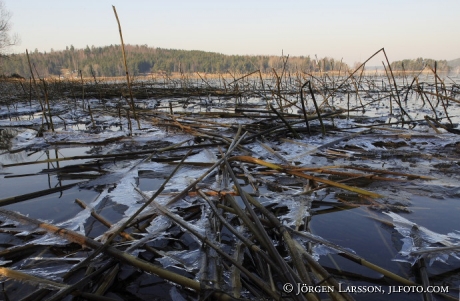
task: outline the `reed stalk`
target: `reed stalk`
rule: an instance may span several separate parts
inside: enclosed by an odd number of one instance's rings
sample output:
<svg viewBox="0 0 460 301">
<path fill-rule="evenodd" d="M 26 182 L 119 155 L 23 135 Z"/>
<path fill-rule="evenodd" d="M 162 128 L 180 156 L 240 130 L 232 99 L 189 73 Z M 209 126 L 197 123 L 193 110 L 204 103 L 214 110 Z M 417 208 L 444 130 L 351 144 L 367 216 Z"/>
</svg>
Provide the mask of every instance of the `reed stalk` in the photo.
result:
<svg viewBox="0 0 460 301">
<path fill-rule="evenodd" d="M 118 25 L 119 33 L 121 42 L 121 46 L 124 64 L 126 76 L 126 79 L 128 87 L 130 99 L 130 105 L 131 109 L 133 112 L 133 116 L 136 121 L 137 121 L 138 129 L 141 129 L 140 122 L 136 113 L 136 110 L 134 101 L 133 96 L 130 79 L 128 69 L 126 56 L 123 38 L 121 26 L 117 13 L 115 6 L 112 6 Z"/>
<path fill-rule="evenodd" d="M 326 179 L 316 177 L 297 171 L 294 169 L 287 169 L 282 166 L 251 157 L 247 156 L 236 156 L 229 159 L 229 161 L 238 161 L 252 163 L 264 166 L 278 171 L 283 172 L 299 177 L 311 180 L 329 185 L 335 187 L 354 192 L 360 194 L 375 198 L 383 197 L 382 195 L 372 192 L 355 187 L 350 186 L 337 182 Z"/>
<path fill-rule="evenodd" d="M 33 192 L 21 195 L 0 199 L 0 207 L 13 204 L 24 201 L 43 196 L 67 190 L 76 186 L 81 183 L 71 183 L 73 184 L 69 184 L 52 188 Z"/>
<path fill-rule="evenodd" d="M 327 135 L 326 134 L 325 127 L 323 123 L 321 113 L 319 109 L 315 98 L 314 93 L 311 86 L 311 81 L 308 81 L 309 90 L 312 97 L 313 102 L 315 107 L 321 127 L 323 136 Z"/>
<path fill-rule="evenodd" d="M 126 227 L 149 206 L 154 200 L 164 189 L 169 180 L 175 175 L 177 171 L 181 168 L 182 164 L 191 152 L 190 150 L 183 158 L 173 171 L 167 178 L 156 192 L 133 214 L 120 226 L 110 235 L 102 246 L 97 249 L 89 256 L 83 261 L 76 266 L 72 268 L 74 270 L 90 262 L 94 258 L 102 252 L 104 252 L 107 247 L 109 247 L 114 238 L 120 235 L 132 241 L 132 237 L 123 232 Z M 93 210 L 91 210 L 91 214 L 93 214 Z"/>
<path fill-rule="evenodd" d="M 228 161 L 224 160 L 229 174 L 232 179 L 235 186 L 244 204 L 251 217 L 252 222 L 246 220 L 246 225 L 253 229 L 253 233 L 258 233 L 259 238 L 259 242 L 265 247 L 267 251 L 274 260 L 279 266 L 282 272 L 281 276 L 285 279 L 290 283 L 297 283 L 292 273 L 290 273 L 289 269 L 286 263 L 282 258 L 279 253 L 274 246 L 272 242 L 259 219 L 256 214 L 241 187 L 238 182 Z M 308 300 L 314 300 L 316 299 L 315 295 L 311 293 L 307 293 Z M 240 206 L 234 206 L 234 209 L 238 211 Z M 244 215 L 240 215 L 241 218 Z"/>
<path fill-rule="evenodd" d="M 93 117 L 92 111 L 90 105 L 88 105 L 88 110 L 89 112 L 92 125 L 93 129 L 96 125 L 96 124 Z"/>
<path fill-rule="evenodd" d="M 300 139 L 300 137 L 294 129 L 278 111 L 271 105 L 270 106 L 271 110 L 279 117 L 289 130 L 293 135 L 295 138 Z"/>
<path fill-rule="evenodd" d="M 79 70 L 80 80 L 81 80 L 82 92 L 82 99 L 83 109 L 85 106 L 85 87 L 83 78 L 82 74 L 82 70 Z M 89 107 L 89 104 L 88 105 Z"/>
<path fill-rule="evenodd" d="M 89 207 L 86 203 L 81 200 L 77 198 L 76 200 L 75 198 L 75 202 L 84 209 L 89 209 L 90 212 L 93 217 L 105 226 L 109 228 L 113 227 L 112 226 L 112 223 L 111 223 L 95 211 L 94 208 Z M 120 232 L 113 236 L 119 235 L 118 234 L 125 239 L 130 241 L 135 240 L 131 235 L 125 232 Z"/>
<path fill-rule="evenodd" d="M 194 228 L 189 226 L 189 224 L 180 217 L 172 213 L 165 207 L 161 205 L 153 200 L 152 203 L 159 212 L 169 218 L 175 223 L 186 229 L 203 243 L 212 248 L 224 258 L 229 261 L 234 265 L 241 271 L 267 294 L 276 300 L 280 300 L 280 295 L 276 292 L 272 291 L 269 286 L 244 267 L 244 266 L 235 261 L 234 258 L 229 255 L 212 241 L 210 241 L 207 237 L 202 235 Z M 135 190 L 141 194 L 146 200 L 147 198 L 139 189 L 135 188 Z"/>
<path fill-rule="evenodd" d="M 199 282 L 157 266 L 110 246 L 105 249 L 105 252 L 112 257 L 147 272 L 155 274 L 162 278 L 191 289 L 197 292 L 207 288 L 207 286 Z M 52 224 L 43 222 L 6 209 L 0 208 L 0 214 L 6 218 L 16 220 L 22 224 L 41 228 L 52 234 L 60 236 L 72 242 L 95 249 L 97 249 L 102 246 L 102 244 L 90 238 L 84 236 L 74 231 L 58 227 Z M 223 300 L 233 300 L 230 296 L 220 292 L 214 292 L 213 295 L 216 299 Z"/>
<path fill-rule="evenodd" d="M 392 70 L 391 65 L 389 61 L 386 53 L 384 48 L 382 48 L 390 73 L 393 80 L 393 84 L 395 89 L 396 95 L 397 103 L 401 111 L 403 125 L 404 123 L 404 115 L 405 115 L 410 119 L 408 120 L 412 120 L 412 119 L 408 113 L 406 112 L 402 106 L 398 89 L 396 81 Z"/>
<path fill-rule="evenodd" d="M 100 268 L 88 275 L 82 278 L 74 284 L 61 288 L 60 291 L 55 294 L 49 298 L 44 301 L 58 301 L 67 296 L 73 293 L 73 292 L 82 288 L 85 286 L 95 278 L 99 276 L 114 265 L 114 262 L 110 261 L 109 262 Z"/>
<path fill-rule="evenodd" d="M 31 76 L 33 81 L 35 93 L 36 93 L 37 97 L 38 100 L 42 109 L 43 115 L 47 125 L 49 129 L 51 127 L 50 123 L 46 114 L 45 107 L 41 100 L 38 90 L 38 86 L 36 82 L 35 77 L 30 60 L 29 53 L 28 55 L 28 51 L 26 48 L 26 54 L 28 62 L 30 73 L 31 71 Z M 48 106 L 48 110 L 50 109 Z"/>
<path fill-rule="evenodd" d="M 338 294 L 339 288 L 337 281 L 330 275 L 317 263 L 311 257 L 305 250 L 297 241 L 293 240 L 291 236 L 288 231 L 288 228 L 283 226 L 279 220 L 269 211 L 263 206 L 255 199 L 247 193 L 243 191 L 245 195 L 251 203 L 253 205 L 265 215 L 269 220 L 278 230 L 286 243 L 292 257 L 293 263 L 301 275 L 302 279 L 307 283 L 311 282 L 310 277 L 309 277 L 301 259 L 301 255 L 308 258 L 309 263 L 309 267 L 322 272 L 322 277 L 326 282 L 332 284 L 336 289 L 331 293 L 333 300 L 354 300 L 349 294 Z"/>
<path fill-rule="evenodd" d="M 309 136 L 311 136 L 311 134 L 308 119 L 306 111 L 304 98 L 303 95 L 303 90 L 305 87 L 310 81 L 307 81 L 301 86 L 300 93 L 302 109 L 303 114 L 305 121 L 306 126 Z"/>
</svg>

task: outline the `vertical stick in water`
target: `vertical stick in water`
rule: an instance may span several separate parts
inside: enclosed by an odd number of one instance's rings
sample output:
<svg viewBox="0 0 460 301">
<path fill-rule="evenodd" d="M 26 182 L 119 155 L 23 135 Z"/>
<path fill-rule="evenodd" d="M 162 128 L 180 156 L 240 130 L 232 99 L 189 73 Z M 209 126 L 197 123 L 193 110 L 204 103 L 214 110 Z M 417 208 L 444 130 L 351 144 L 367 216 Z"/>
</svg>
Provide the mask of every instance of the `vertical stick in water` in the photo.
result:
<svg viewBox="0 0 460 301">
<path fill-rule="evenodd" d="M 80 77 L 81 81 L 82 89 L 82 98 L 83 110 L 85 107 L 85 90 L 84 83 L 82 75 L 82 70 L 79 70 Z"/>
<path fill-rule="evenodd" d="M 300 90 L 300 95 L 301 99 L 302 109 L 306 125 L 308 133 L 311 137 L 311 134 L 308 120 L 306 112 L 306 109 L 303 96 L 303 88 L 311 81 L 307 81 L 307 82 L 303 84 Z"/>
<path fill-rule="evenodd" d="M 119 19 L 116 10 L 115 6 L 112 6 L 118 25 L 121 42 L 122 53 L 123 57 L 126 75 L 127 83 L 130 96 L 130 105 L 133 112 L 133 116 L 135 120 L 136 120 L 138 125 L 138 129 L 140 129 L 140 123 L 137 114 L 136 114 L 134 102 L 132 93 L 130 80 L 128 70 L 124 45 L 122 33 L 122 31 Z"/>
<path fill-rule="evenodd" d="M 90 105 L 88 105 L 88 109 L 90 116 L 93 129 L 94 128 L 95 128 L 96 125 L 93 117 L 92 111 L 90 107 Z"/>
<path fill-rule="evenodd" d="M 392 95 L 393 95 L 391 90 L 392 90 L 391 86 L 391 82 L 389 86 L 390 87 L 389 102 L 390 111 L 390 115 L 394 114 L 393 113 L 392 106 Z M 387 69 L 384 62 L 382 61 L 383 66 L 387 77 L 390 83 L 390 77 L 389 77 Z M 383 83 L 383 80 L 382 81 Z"/>
<path fill-rule="evenodd" d="M 52 132 L 54 132 L 54 125 L 52 119 L 52 115 L 49 100 L 47 86 L 45 79 L 43 79 L 43 85 L 45 101 L 46 104 L 48 109 L 49 119 L 49 124 L 51 128 Z"/>
<path fill-rule="evenodd" d="M 47 115 L 46 114 L 45 107 L 40 98 L 38 91 L 37 84 L 35 78 L 30 60 L 29 53 L 28 55 L 28 51 L 26 48 L 26 54 L 31 75 L 34 85 L 34 89 L 36 93 L 37 97 L 38 100 L 42 109 L 43 115 L 45 119 L 46 123 L 49 128 L 50 125 Z"/>
<path fill-rule="evenodd" d="M 404 115 L 405 115 L 410 119 L 408 120 L 412 120 L 412 119 L 402 106 L 401 102 L 397 85 L 392 69 L 384 48 L 382 48 L 383 53 L 385 57 L 391 76 L 392 77 L 396 95 L 395 101 L 396 101 L 401 111 L 402 124 L 404 125 Z"/>
<path fill-rule="evenodd" d="M 318 117 L 322 129 L 322 133 L 324 137 L 326 135 L 325 128 L 324 124 L 323 123 L 320 111 L 318 106 L 314 95 L 314 91 L 312 90 L 311 81 L 308 81 L 309 89 L 315 107 Z"/>
<path fill-rule="evenodd" d="M 132 136 L 132 125 L 130 117 L 129 110 L 127 110 L 127 115 L 128 129 L 130 132 L 130 136 Z"/>
<path fill-rule="evenodd" d="M 350 118 L 350 95 L 348 91 L 347 93 L 347 120 L 351 119 Z"/>
</svg>

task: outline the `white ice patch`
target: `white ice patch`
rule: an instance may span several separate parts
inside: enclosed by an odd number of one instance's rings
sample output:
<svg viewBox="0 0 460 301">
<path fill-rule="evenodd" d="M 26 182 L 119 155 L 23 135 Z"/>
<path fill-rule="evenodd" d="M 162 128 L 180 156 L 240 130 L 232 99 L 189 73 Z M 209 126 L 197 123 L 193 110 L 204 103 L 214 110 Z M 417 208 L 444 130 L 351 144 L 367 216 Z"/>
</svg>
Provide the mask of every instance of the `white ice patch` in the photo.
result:
<svg viewBox="0 0 460 301">
<path fill-rule="evenodd" d="M 447 235 L 439 234 L 428 229 L 422 226 L 418 226 L 417 224 L 412 222 L 397 214 L 392 212 L 384 213 L 389 216 L 393 219 L 393 224 L 395 225 L 395 229 L 402 235 L 406 237 L 410 236 L 416 228 L 422 237 L 421 238 L 430 243 L 437 243 L 446 241 L 450 238 Z"/>
<path fill-rule="evenodd" d="M 310 215 L 309 211 L 310 207 L 310 203 L 305 196 L 293 196 L 285 195 L 280 198 L 279 203 L 284 205 L 288 207 L 289 212 L 286 214 L 279 217 L 279 218 L 285 226 L 292 227 L 298 226 L 299 221 L 302 221 L 306 217 Z"/>
<path fill-rule="evenodd" d="M 36 138 L 37 133 L 38 132 L 32 129 L 27 129 L 22 132 L 17 134 L 12 140 L 11 138 L 11 150 L 14 150 L 26 148 L 34 145 L 43 143 L 44 142 L 43 138 L 37 137 Z"/>
<path fill-rule="evenodd" d="M 408 262 L 412 265 L 416 263 L 418 259 L 423 258 L 429 259 L 429 265 L 433 264 L 436 261 L 447 263 L 449 256 L 460 260 L 460 236 L 456 233 L 450 233 L 446 235 L 437 233 L 416 224 L 393 212 L 385 213 L 392 218 L 395 228 L 403 237 L 402 241 L 403 245 L 400 251 L 394 261 Z M 445 247 L 452 247 L 449 249 L 443 248 Z"/>
<path fill-rule="evenodd" d="M 259 144 L 258 143 L 256 144 L 252 144 L 250 148 L 249 148 L 252 153 L 258 156 L 258 158 L 265 159 L 265 157 L 272 155 L 264 148 Z"/>
<path fill-rule="evenodd" d="M 136 183 L 138 175 L 137 169 L 133 169 L 128 171 L 127 171 L 125 175 L 120 181 L 117 185 L 115 189 L 114 189 L 107 195 L 111 197 L 112 201 L 129 207 L 129 211 L 135 212 L 138 208 L 133 207 L 141 207 L 135 204 L 139 202 L 144 199 L 133 189 L 136 187 Z M 128 211 L 124 215 L 129 215 Z"/>
<path fill-rule="evenodd" d="M 455 232 L 448 233 L 448 236 L 452 237 L 452 238 L 460 240 L 460 231 L 456 230 Z"/>
<path fill-rule="evenodd" d="M 157 235 L 164 232 L 165 230 L 169 228 L 172 224 L 171 220 L 167 217 L 161 215 L 152 220 L 150 224 L 146 229 L 146 231 L 150 234 Z"/>
<path fill-rule="evenodd" d="M 167 190 L 171 192 L 178 192 L 183 190 L 184 189 L 202 175 L 205 171 L 205 169 L 186 168 L 182 168 L 179 173 L 176 174 L 167 184 L 165 188 L 165 190 Z"/>
<path fill-rule="evenodd" d="M 163 235 L 166 231 L 172 224 L 171 220 L 164 216 L 157 216 L 146 229 L 148 233 L 143 237 L 132 244 L 125 252 L 130 252 L 150 241 L 153 241 L 164 237 Z"/>
<path fill-rule="evenodd" d="M 4 266 L 4 265 L 9 264 L 13 261 L 12 260 L 8 260 L 4 261 L 5 260 L 0 260 L 0 266 Z"/>
<path fill-rule="evenodd" d="M 65 142 L 66 143 L 84 143 L 82 144 L 91 143 L 100 143 L 110 139 L 122 138 L 127 136 L 127 133 L 119 131 L 115 132 L 108 131 L 103 133 L 95 134 L 83 133 L 79 131 L 73 131 L 69 130 L 64 132 L 44 132 L 44 138 L 47 142 L 52 143 L 57 143 L 57 142 L 61 143 Z"/>
<path fill-rule="evenodd" d="M 175 266 L 184 269 L 189 272 L 192 272 L 199 269 L 199 265 L 202 254 L 201 249 L 191 250 L 176 251 L 172 251 L 165 253 L 165 257 L 155 259 L 160 262 L 165 269 L 171 266 Z"/>
<path fill-rule="evenodd" d="M 63 262 L 71 262 L 75 261 L 76 262 L 80 262 L 86 259 L 86 257 L 42 257 L 38 256 L 40 257 L 31 257 L 26 260 L 35 261 L 52 261 L 53 263 L 56 262 L 60 261 Z"/>
<path fill-rule="evenodd" d="M 70 230 L 75 231 L 83 235 L 86 235 L 84 227 L 84 224 L 89 217 L 91 216 L 91 212 L 89 208 L 86 208 L 78 213 L 77 215 L 70 219 L 57 224 L 57 226 L 69 229 Z M 99 198 L 92 203 L 91 204 L 92 206 L 95 202 L 99 202 Z"/>
<path fill-rule="evenodd" d="M 212 153 L 209 149 L 205 149 L 197 154 L 190 156 L 186 159 L 186 162 L 196 162 L 213 163 L 217 161 L 218 160 L 217 157 L 213 151 Z"/>
<path fill-rule="evenodd" d="M 44 267 L 33 269 L 25 269 L 20 271 L 40 278 L 46 279 L 57 282 L 61 282 L 62 278 L 57 275 L 62 275 L 68 272 L 68 267 L 64 266 L 65 267 L 48 266 L 50 267 Z"/>
<path fill-rule="evenodd" d="M 32 126 L 41 124 L 41 120 L 37 120 L 30 120 L 14 121 L 4 120 L 0 120 L 0 126 L 9 126 L 7 127 L 15 126 L 19 127 Z"/>
<path fill-rule="evenodd" d="M 27 241 L 26 245 L 32 244 L 30 245 L 36 245 L 55 246 L 59 245 L 63 246 L 68 245 L 69 241 L 56 235 L 47 233 L 48 234 L 43 235 L 36 239 L 31 241 Z"/>
<path fill-rule="evenodd" d="M 158 131 L 148 133 L 148 136 L 147 134 L 142 137 L 136 137 L 135 139 L 140 141 L 148 139 L 149 141 L 156 140 L 167 141 L 175 144 L 183 142 L 195 138 L 191 135 L 183 134 L 175 132 L 172 136 L 169 132 L 162 129 L 158 129 Z M 151 124 L 144 125 L 148 128 L 152 128 Z"/>
<path fill-rule="evenodd" d="M 24 225 L 19 221 L 12 219 L 16 217 L 10 216 L 6 213 L 4 212 L 0 212 L 0 216 L 2 216 L 1 224 L 2 228 L 6 231 L 8 229 L 3 226 L 16 226 L 10 229 L 13 231 L 17 231 L 19 232 L 14 235 L 19 236 L 27 236 L 36 232 L 43 231 L 37 225 L 31 224 L 26 224 Z"/>
<path fill-rule="evenodd" d="M 356 145 L 362 148 L 367 151 L 372 151 L 377 149 L 370 141 L 362 140 L 364 141 L 359 141 Z M 385 149 L 384 147 L 383 149 Z"/>
<path fill-rule="evenodd" d="M 88 208 L 79 212 L 76 216 L 66 221 L 60 223 L 58 226 L 67 228 L 85 235 L 84 224 L 91 215 L 91 212 L 89 208 L 96 208 L 97 206 L 104 198 L 109 197 L 114 202 L 128 206 L 128 212 L 124 213 L 126 215 L 131 212 L 133 213 L 142 205 L 136 204 L 141 198 L 138 193 L 133 190 L 136 184 L 136 178 L 138 174 L 137 169 L 133 168 L 139 161 L 135 161 L 134 163 L 115 172 L 123 176 L 114 189 L 109 192 L 107 188 L 100 194 L 98 198 L 89 204 Z"/>
<path fill-rule="evenodd" d="M 320 244 L 316 244 L 313 246 L 313 250 L 312 257 L 316 260 L 314 261 L 319 261 L 319 260 L 321 256 L 325 256 L 329 254 L 336 254 L 340 253 L 339 251 L 333 248 Z"/>
</svg>

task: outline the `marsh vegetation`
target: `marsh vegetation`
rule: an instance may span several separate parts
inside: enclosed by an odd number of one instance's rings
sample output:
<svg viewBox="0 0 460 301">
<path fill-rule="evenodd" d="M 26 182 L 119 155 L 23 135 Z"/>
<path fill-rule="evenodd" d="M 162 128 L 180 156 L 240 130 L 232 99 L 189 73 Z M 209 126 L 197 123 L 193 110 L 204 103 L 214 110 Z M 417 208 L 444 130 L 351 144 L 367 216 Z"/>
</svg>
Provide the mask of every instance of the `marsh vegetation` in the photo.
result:
<svg viewBox="0 0 460 301">
<path fill-rule="evenodd" d="M 421 72 L 395 75 L 389 67 L 381 73 L 350 70 L 288 73 L 285 68 L 289 59 L 278 69 L 215 76 L 181 73 L 176 78 L 164 73 L 142 78 L 133 77 L 129 86 L 123 81 L 92 77 L 75 80 L 9 80 L 1 83 L 0 110 L 0 230 L 2 293 L 5 300 L 248 300 L 395 300 L 398 295 L 353 293 L 351 287 L 379 287 L 386 291 L 397 285 L 449 288 L 439 292 L 403 294 L 404 300 L 456 300 L 460 283 L 459 171 L 460 167 L 459 120 L 460 85 L 458 76 L 441 74 L 434 67 Z M 316 290 L 298 294 L 298 282 L 312 288 L 331 287 L 327 293 Z M 292 293 L 286 292 L 286 282 L 295 285 Z"/>
</svg>

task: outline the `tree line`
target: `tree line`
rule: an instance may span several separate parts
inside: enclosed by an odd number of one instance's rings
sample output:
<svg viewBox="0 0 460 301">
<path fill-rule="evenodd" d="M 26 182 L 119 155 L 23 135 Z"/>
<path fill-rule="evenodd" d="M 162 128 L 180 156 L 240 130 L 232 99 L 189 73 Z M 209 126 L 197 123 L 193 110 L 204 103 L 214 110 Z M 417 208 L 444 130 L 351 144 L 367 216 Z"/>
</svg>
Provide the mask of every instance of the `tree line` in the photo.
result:
<svg viewBox="0 0 460 301">
<path fill-rule="evenodd" d="M 133 75 L 140 75 L 155 72 L 164 72 L 168 73 L 175 72 L 192 73 L 196 72 L 217 73 L 225 73 L 229 72 L 245 74 L 257 70 L 264 72 L 283 69 L 287 72 L 305 72 L 346 70 L 348 66 L 344 63 L 328 57 L 320 59 L 303 56 L 290 57 L 285 56 L 245 55 L 226 55 L 217 53 L 193 50 L 183 50 L 156 48 L 145 45 L 125 45 L 129 71 Z M 41 77 L 56 76 L 73 77 L 81 75 L 85 77 L 93 76 L 104 77 L 124 76 L 125 74 L 120 45 L 113 45 L 101 47 L 89 46 L 83 49 L 77 49 L 71 45 L 60 51 L 40 52 L 36 50 L 28 53 L 34 69 Z M 11 55 L 0 62 L 0 72 L 5 75 L 17 74 L 27 78 L 30 74 L 26 53 Z"/>
<path fill-rule="evenodd" d="M 445 71 L 449 72 L 451 68 L 449 65 L 447 60 L 440 60 L 438 61 L 431 59 L 416 58 L 418 59 L 406 59 L 399 61 L 395 61 L 391 63 L 392 70 L 399 71 L 421 71 L 427 67 L 435 68 L 435 62 L 436 64 L 436 70 L 444 72 Z"/>
</svg>

